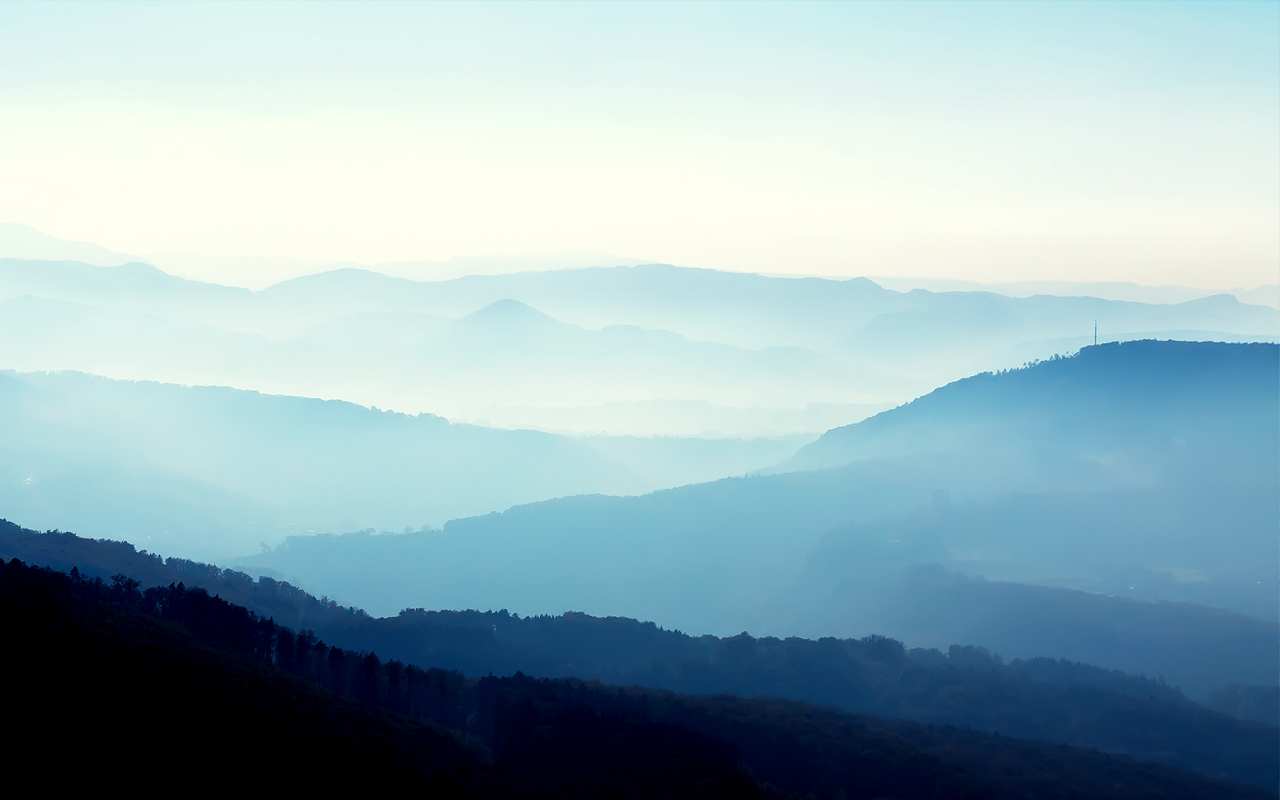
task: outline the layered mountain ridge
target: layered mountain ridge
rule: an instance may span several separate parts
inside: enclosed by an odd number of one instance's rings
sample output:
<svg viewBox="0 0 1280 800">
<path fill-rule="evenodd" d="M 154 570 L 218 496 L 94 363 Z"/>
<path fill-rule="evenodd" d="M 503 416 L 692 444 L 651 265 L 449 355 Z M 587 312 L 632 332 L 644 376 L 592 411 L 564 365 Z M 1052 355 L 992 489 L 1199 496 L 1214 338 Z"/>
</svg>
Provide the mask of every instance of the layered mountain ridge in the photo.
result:
<svg viewBox="0 0 1280 800">
<path fill-rule="evenodd" d="M 350 268 L 292 279 L 257 292 L 186 281 L 139 264 L 111 268 L 0 259 L 1 366 L 20 370 L 71 369 L 120 378 L 234 386 L 280 394 L 331 397 L 413 413 L 424 412 L 504 426 L 646 435 L 786 435 L 838 427 L 967 375 L 1070 352 L 1089 342 L 1096 319 L 1104 340 L 1147 337 L 1273 341 L 1280 332 L 1280 313 L 1222 296 L 1164 306 L 1052 295 L 1018 298 L 980 292 L 891 292 L 867 280 L 791 279 L 654 265 L 473 276 L 438 282 L 413 281 Z M 511 300 L 549 316 L 534 337 L 492 335 L 509 318 L 481 310 Z M 695 421 L 664 411 L 663 402 L 710 402 L 710 410 Z M 815 404 L 832 410 L 826 417 L 797 413 Z M 478 357 L 490 373 L 467 367 Z M 438 321 L 469 318 L 455 327 Z"/>
</svg>

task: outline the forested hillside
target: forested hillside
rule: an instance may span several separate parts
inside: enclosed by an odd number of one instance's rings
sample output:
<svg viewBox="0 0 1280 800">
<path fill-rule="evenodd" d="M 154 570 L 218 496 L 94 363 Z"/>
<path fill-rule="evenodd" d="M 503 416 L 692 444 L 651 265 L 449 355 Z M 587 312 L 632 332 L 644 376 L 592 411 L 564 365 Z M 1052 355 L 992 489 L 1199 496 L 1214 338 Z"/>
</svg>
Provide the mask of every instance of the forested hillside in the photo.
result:
<svg viewBox="0 0 1280 800">
<path fill-rule="evenodd" d="M 144 598 L 136 582 L 122 577 L 114 583 L 26 567 L 15 560 L 0 566 L 0 603 L 5 619 L 6 652 L 39 654 L 39 658 L 3 658 L 0 673 L 8 686 L 23 687 L 6 701 L 6 725 L 13 735 L 7 744 L 7 761 L 74 791 L 100 791 L 103 785 L 128 785 L 139 791 L 169 792 L 179 785 L 217 791 L 242 791 L 246 785 L 284 789 L 355 791 L 372 785 L 460 796 L 483 795 L 482 753 L 444 729 L 397 718 L 365 703 L 339 697 L 273 666 L 280 629 L 244 610 L 197 591 L 149 588 L 147 613 L 140 613 Z"/>
<path fill-rule="evenodd" d="M 641 796 L 786 797 L 1037 797 L 1266 797 L 1269 792 L 1091 751 L 819 710 L 796 703 L 717 696 L 701 699 L 639 689 L 618 690 L 579 681 L 540 681 L 521 676 L 470 681 L 459 675 L 327 646 L 306 632 L 297 633 L 197 589 L 175 586 L 143 590 L 122 574 L 110 583 L 26 566 L 15 559 L 0 567 L 0 600 L 11 646 L 43 654 L 41 661 L 5 659 L 5 678 L 31 689 L 10 710 L 10 719 L 37 732 L 63 723 L 71 712 L 115 723 L 105 745 L 85 726 L 60 739 L 57 756 L 87 757 L 94 778 L 123 775 L 130 747 L 143 732 L 167 721 L 169 731 L 147 751 L 159 761 L 147 779 L 158 784 L 227 764 L 230 742 L 240 749 L 264 737 L 293 787 L 332 788 L 418 785 L 431 794 L 468 796 L 617 795 Z M 49 763 L 54 751 L 32 745 L 48 738 L 27 735 L 11 749 L 29 766 Z M 230 784 L 250 776 L 233 758 L 213 781 Z M 197 724 L 189 736 L 174 736 L 174 708 Z M 281 785 L 285 781 L 268 771 L 255 785 Z M 416 720 L 456 727 L 455 735 Z"/>
<path fill-rule="evenodd" d="M 296 629 L 309 629 L 336 646 L 379 653 L 384 658 L 457 670 L 469 676 L 523 673 L 543 677 L 569 677 L 698 693 L 729 692 L 743 696 L 778 696 L 888 717 L 959 726 L 1035 740 L 1085 745 L 1210 774 L 1263 783 L 1276 769 L 1269 754 L 1280 742 L 1274 714 L 1269 726 L 1234 721 L 1195 704 L 1172 684 L 1081 664 L 1042 658 L 1005 662 L 981 648 L 957 645 L 944 650 L 906 649 L 897 641 L 880 637 L 820 640 L 693 636 L 633 620 L 572 614 L 553 617 L 522 617 L 506 612 L 407 611 L 382 619 L 309 596 L 289 584 L 176 559 L 164 560 L 135 551 L 128 544 L 85 540 L 66 533 L 39 534 L 9 526 L 0 531 L 0 554 L 91 576 L 138 575 L 141 582 L 200 587 Z"/>
</svg>

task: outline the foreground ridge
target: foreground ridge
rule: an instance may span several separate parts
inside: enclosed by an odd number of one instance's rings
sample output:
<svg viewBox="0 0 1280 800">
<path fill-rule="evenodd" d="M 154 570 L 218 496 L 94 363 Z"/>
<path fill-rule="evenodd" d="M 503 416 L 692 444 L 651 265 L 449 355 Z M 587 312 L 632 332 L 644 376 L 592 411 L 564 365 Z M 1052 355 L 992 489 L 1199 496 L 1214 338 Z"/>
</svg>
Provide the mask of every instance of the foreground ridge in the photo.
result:
<svg viewBox="0 0 1280 800">
<path fill-rule="evenodd" d="M 703 719 L 708 713 L 716 724 L 707 730 L 722 738 L 746 723 L 742 720 L 722 730 L 718 715 L 737 707 L 742 715 L 784 713 L 799 720 L 827 714 L 802 703 L 780 700 L 725 698 L 691 698 L 650 689 L 607 690 L 600 685 L 575 681 L 537 681 L 519 674 L 509 679 L 486 678 L 476 682 L 436 660 L 422 660 L 417 663 L 433 665 L 434 670 L 410 666 L 393 655 L 385 662 L 371 648 L 351 650 L 325 645 L 309 629 L 295 632 L 242 607 L 235 606 L 200 589 L 188 589 L 182 582 L 141 592 L 137 581 L 120 574 L 110 585 L 79 577 L 81 587 L 99 587 L 88 591 L 95 599 L 131 610 L 136 615 L 179 622 L 201 638 L 245 656 L 305 678 L 333 692 L 457 730 L 460 737 L 478 738 L 494 748 L 500 730 L 474 716 L 486 692 L 533 692 L 528 703 L 550 691 L 553 696 L 565 686 L 585 686 L 588 693 L 604 691 L 609 698 L 629 698 L 640 705 L 628 711 L 653 722 L 656 708 L 667 708 L 673 719 Z M 898 697 L 921 705 L 936 704 L 941 697 L 978 703 L 1021 683 L 1025 691 L 1017 700 L 1034 711 L 1036 698 L 1054 697 L 1086 707 L 1086 715 L 1110 708 L 1109 724 L 1133 715 L 1148 723 L 1167 722 L 1163 740 L 1176 748 L 1180 737 L 1196 725 L 1209 725 L 1213 735 L 1223 740 L 1215 749 L 1208 736 L 1195 743 L 1209 754 L 1207 762 L 1202 754 L 1201 767 L 1216 766 L 1219 773 L 1266 786 L 1269 775 L 1274 775 L 1275 729 L 1236 721 L 1193 707 L 1184 697 L 1178 705 L 1176 692 L 1166 688 L 1167 697 L 1160 701 L 1104 692 L 1076 682 L 1037 695 L 1031 677 L 1036 671 L 1029 668 L 1021 677 L 1002 676 L 998 671 L 958 667 L 967 658 L 982 663 L 983 654 L 971 648 L 951 652 L 956 665 L 930 671 L 915 667 L 910 659 L 897 661 L 910 681 L 917 683 L 946 678 L 931 691 Z M 467 618 L 466 614 L 432 614 L 413 612 L 386 620 L 378 620 L 328 604 L 334 616 L 352 623 L 346 634 L 354 636 L 363 625 L 387 625 L 406 634 L 405 622 L 434 617 L 447 623 Z M 1011 739 L 948 729 L 943 741 L 965 754 L 956 766 L 970 767 L 970 748 L 989 748 L 997 741 L 1013 746 Z M 911 731 L 937 730 L 909 722 L 893 723 L 871 717 L 855 717 L 833 710 L 823 724 L 846 728 L 856 718 L 878 735 L 891 731 Z M 608 626 L 627 622 L 661 636 L 683 636 L 631 621 L 598 620 L 580 615 L 526 621 L 544 626 L 560 623 L 594 625 L 599 633 L 607 633 Z M 716 641 L 721 659 L 736 649 L 767 648 L 769 640 L 753 640 L 747 637 L 719 640 L 707 636 L 692 642 Z M 856 642 L 788 640 L 790 644 L 830 658 Z M 860 645 L 868 651 L 903 652 L 899 644 L 890 640 L 872 638 Z M 858 688 L 868 668 L 883 668 L 894 659 L 879 662 L 864 658 L 863 673 L 844 677 L 845 684 Z M 272 591 L 286 590 L 306 598 L 319 607 L 324 604 L 284 584 L 268 580 L 256 582 L 241 576 L 251 586 L 267 585 Z M 764 665 L 773 669 L 774 687 L 786 677 L 785 668 L 801 668 L 805 662 L 784 661 Z M 471 611 L 471 617 L 496 622 L 519 619 L 504 613 L 483 615 Z M 849 669 L 847 658 L 845 667 L 827 668 L 826 677 L 840 677 L 840 671 Z M 474 637 L 478 626 L 466 626 L 459 632 L 463 638 Z M 1046 747 L 1056 751 L 1053 746 L 1020 741 L 1016 746 Z M 155 564 L 156 558 L 132 552 L 133 557 Z M 554 716 L 564 710 L 552 702 L 547 713 Z M 596 710 L 623 713 L 618 707 L 605 705 Z M 1053 670 L 1054 662 L 1036 665 L 1040 671 Z M 691 707 L 703 708 L 700 716 L 689 717 Z M 91 543 L 115 547 L 117 552 L 124 552 L 117 543 Z M 757 673 L 755 694 L 777 694 L 760 690 Z M 893 716 L 904 716 L 900 707 L 889 709 Z M 1057 670 L 1071 672 L 1071 665 L 1059 664 Z M 220 570 L 206 567 L 206 579 Z M 196 578 L 195 569 L 188 569 L 188 577 Z M 970 744 L 960 748 L 957 737 Z M 1153 710 L 1166 716 L 1151 718 Z M 66 577 L 74 588 L 76 578 Z M 1006 736 L 1012 731 L 1007 727 L 1001 730 Z M 438 651 L 449 654 L 447 645 Z M 1099 705 L 1100 698 L 1112 705 Z M 925 741 L 925 750 L 934 746 Z"/>
</svg>

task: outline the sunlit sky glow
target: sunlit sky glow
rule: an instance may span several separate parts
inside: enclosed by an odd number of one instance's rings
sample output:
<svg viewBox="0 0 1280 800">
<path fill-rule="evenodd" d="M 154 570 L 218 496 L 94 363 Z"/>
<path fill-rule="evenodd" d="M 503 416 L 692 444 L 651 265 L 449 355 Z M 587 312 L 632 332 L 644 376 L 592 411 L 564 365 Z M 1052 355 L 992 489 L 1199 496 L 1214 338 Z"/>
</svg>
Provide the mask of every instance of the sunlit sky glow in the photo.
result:
<svg viewBox="0 0 1280 800">
<path fill-rule="evenodd" d="M 779 273 L 912 275 L 985 280 L 1119 280 L 1225 288 L 1276 282 L 1280 249 L 1280 3 L 864 3 L 830 4 L 87 4 L 0 3 L 0 219 L 136 255 L 180 252 L 376 262 L 576 250 L 694 266 Z"/>
</svg>

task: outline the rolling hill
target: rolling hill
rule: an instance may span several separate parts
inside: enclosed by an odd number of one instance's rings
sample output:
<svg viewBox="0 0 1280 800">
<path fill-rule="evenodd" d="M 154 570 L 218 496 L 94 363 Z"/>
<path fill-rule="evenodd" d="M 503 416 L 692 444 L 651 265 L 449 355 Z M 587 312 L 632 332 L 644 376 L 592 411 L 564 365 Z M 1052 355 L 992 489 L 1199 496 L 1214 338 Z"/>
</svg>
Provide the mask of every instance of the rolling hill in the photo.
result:
<svg viewBox="0 0 1280 800">
<path fill-rule="evenodd" d="M 990 458 L 994 451 L 1019 450 L 1024 458 L 1055 462 L 1095 461 L 1122 448 L 1133 462 L 1149 452 L 1152 461 L 1169 457 L 1160 449 L 1177 448 L 1183 460 L 1210 460 L 1220 467 L 1240 463 L 1232 479 L 1245 481 L 1256 468 L 1275 459 L 1274 444 L 1280 440 L 1276 386 L 1280 381 L 1280 348 L 1269 344 L 1229 345 L 1205 342 L 1132 341 L 1085 348 L 1075 357 L 1051 359 L 1033 369 L 1001 374 L 981 374 L 944 386 L 910 403 L 860 423 L 831 430 L 773 471 L 824 469 L 873 458 L 909 456 L 924 453 L 962 453 L 977 460 Z"/>
<path fill-rule="evenodd" d="M 46 528 L 78 528 L 184 554 L 223 557 L 249 552 L 290 532 L 414 528 L 535 499 L 588 492 L 626 493 L 642 488 L 642 482 L 622 466 L 582 443 L 550 434 L 455 425 L 431 415 L 407 416 L 341 402 L 264 395 L 224 388 L 115 381 L 76 373 L 0 374 L 0 451 L 5 465 L 0 500 L 10 513 Z"/>
<path fill-rule="evenodd" d="M 404 607 L 524 609 L 524 613 L 557 614 L 567 610 L 645 618 L 686 630 L 722 634 L 745 630 L 774 635 L 900 635 L 910 644 L 948 645 L 971 613 L 960 609 L 933 628 L 879 611 L 864 599 L 892 591 L 902 572 L 926 563 L 998 585 L 1022 584 L 1029 598 L 1042 587 L 1069 593 L 1051 596 L 1088 620 L 1075 634 L 1056 623 L 1037 636 L 1038 613 L 1027 612 L 1002 640 L 989 628 L 974 642 L 1018 656 L 1055 655 L 1174 676 L 1176 657 L 1143 658 L 1171 644 L 1125 643 L 1104 618 L 1129 613 L 1123 601 L 1195 603 L 1236 612 L 1273 627 L 1280 578 L 1274 557 L 1276 464 L 1276 345 L 1189 345 L 1173 342 L 1091 348 L 1079 356 L 972 380 L 872 420 L 867 429 L 883 431 L 871 456 L 840 467 L 728 479 L 634 497 L 575 497 L 516 507 L 502 513 L 450 521 L 442 531 L 399 536 L 292 537 L 276 550 L 241 561 L 249 569 L 269 568 L 303 585 L 384 614 Z M 1092 409 L 1094 429 L 1078 435 L 1053 404 L 1071 398 L 1059 381 L 1080 382 L 1071 392 L 1102 394 Z M 1217 363 L 1213 391 L 1173 391 L 1168 386 L 1201 385 L 1195 375 Z M 1207 691 L 1211 679 L 1186 672 L 1178 677 Z M 1115 598 L 1094 612 L 1085 591 Z M 906 425 L 895 439 L 895 420 L 950 420 Z M 1252 676 L 1271 668 L 1269 657 L 1248 667 Z M 1212 679 L 1226 678 L 1222 658 Z M 970 610 L 991 602 L 974 596 Z"/>
</svg>

